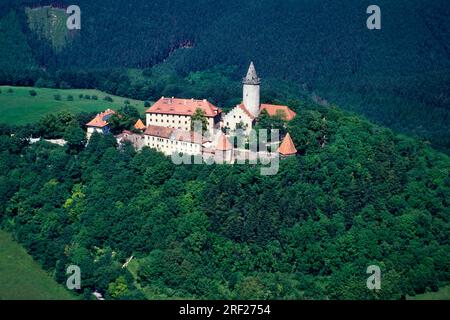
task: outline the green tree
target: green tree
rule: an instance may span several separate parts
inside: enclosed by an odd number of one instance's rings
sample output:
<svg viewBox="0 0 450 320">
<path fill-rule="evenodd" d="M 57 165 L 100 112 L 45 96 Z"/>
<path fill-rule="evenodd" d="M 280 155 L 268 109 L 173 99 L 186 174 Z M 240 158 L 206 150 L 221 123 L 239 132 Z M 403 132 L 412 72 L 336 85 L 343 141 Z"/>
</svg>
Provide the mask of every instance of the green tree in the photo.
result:
<svg viewBox="0 0 450 320">
<path fill-rule="evenodd" d="M 200 122 L 202 126 L 202 131 L 204 132 L 208 130 L 208 120 L 203 110 L 199 108 L 197 108 L 194 113 L 191 119 L 191 128 L 192 132 L 194 130 L 195 122 Z"/>
<path fill-rule="evenodd" d="M 73 124 L 68 127 L 67 128 L 64 133 L 64 139 L 67 143 L 67 147 L 69 152 L 73 153 L 77 153 L 84 149 L 85 145 L 87 141 L 86 137 L 86 133 L 76 124 Z"/>
</svg>

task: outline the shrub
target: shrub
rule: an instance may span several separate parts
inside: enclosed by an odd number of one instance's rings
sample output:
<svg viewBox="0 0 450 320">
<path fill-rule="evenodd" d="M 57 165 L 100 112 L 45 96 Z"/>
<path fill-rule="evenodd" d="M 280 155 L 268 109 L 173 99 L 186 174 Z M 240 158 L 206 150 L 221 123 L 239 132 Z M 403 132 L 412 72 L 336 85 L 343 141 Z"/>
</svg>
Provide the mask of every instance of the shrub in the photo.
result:
<svg viewBox="0 0 450 320">
<path fill-rule="evenodd" d="M 113 102 L 113 99 L 109 96 L 105 96 L 104 100 L 109 102 Z"/>
<path fill-rule="evenodd" d="M 37 92 L 34 90 L 30 90 L 29 92 L 30 96 L 34 97 L 37 96 Z"/>
<path fill-rule="evenodd" d="M 149 108 L 151 105 L 149 101 L 145 101 L 144 103 L 144 107 L 147 108 Z"/>
<path fill-rule="evenodd" d="M 79 99 L 83 99 L 84 95 L 83 94 L 79 94 Z"/>
<path fill-rule="evenodd" d="M 61 99 L 61 95 L 59 94 L 55 94 L 54 97 L 55 100 L 60 101 Z"/>
<path fill-rule="evenodd" d="M 59 86 L 61 89 L 69 89 L 71 88 L 70 84 L 66 83 L 68 82 L 62 81 Z"/>
<path fill-rule="evenodd" d="M 40 78 L 36 81 L 34 86 L 38 88 L 45 88 L 47 85 L 47 81 L 45 79 L 41 78 Z"/>
<path fill-rule="evenodd" d="M 130 105 L 130 101 L 128 100 L 124 100 L 124 104 L 126 105 Z"/>
<path fill-rule="evenodd" d="M 13 93 L 14 92 L 12 88 L 9 88 L 7 91 L 7 93 Z"/>
<path fill-rule="evenodd" d="M 67 98 L 68 101 L 74 101 L 74 97 L 72 95 L 68 95 Z"/>
<path fill-rule="evenodd" d="M 89 95 L 84 95 L 84 98 L 88 100 L 92 99 L 91 98 L 91 96 Z"/>
<path fill-rule="evenodd" d="M 98 100 L 98 96 L 94 95 L 92 95 L 92 99 L 94 100 Z"/>
</svg>

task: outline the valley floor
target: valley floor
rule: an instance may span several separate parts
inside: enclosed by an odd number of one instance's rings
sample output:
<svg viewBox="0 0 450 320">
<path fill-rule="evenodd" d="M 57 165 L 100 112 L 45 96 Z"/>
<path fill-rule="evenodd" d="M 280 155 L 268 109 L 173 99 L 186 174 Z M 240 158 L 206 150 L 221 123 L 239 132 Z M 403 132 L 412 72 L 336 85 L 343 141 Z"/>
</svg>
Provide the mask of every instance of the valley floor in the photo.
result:
<svg viewBox="0 0 450 320">
<path fill-rule="evenodd" d="M 0 230 L 0 300 L 71 300 L 75 298 L 73 295 L 53 280 L 53 278 L 42 269 L 37 262 L 35 262 L 22 246 L 14 241 L 9 233 Z"/>
</svg>

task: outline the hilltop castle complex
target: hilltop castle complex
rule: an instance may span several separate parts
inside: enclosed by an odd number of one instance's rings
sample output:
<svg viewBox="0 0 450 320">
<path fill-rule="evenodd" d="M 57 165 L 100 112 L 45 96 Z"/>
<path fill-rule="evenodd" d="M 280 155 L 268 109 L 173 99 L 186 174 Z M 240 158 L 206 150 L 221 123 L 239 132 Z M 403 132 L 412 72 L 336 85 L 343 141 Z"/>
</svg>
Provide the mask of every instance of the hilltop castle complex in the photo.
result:
<svg viewBox="0 0 450 320">
<path fill-rule="evenodd" d="M 260 89 L 261 81 L 252 62 L 243 81 L 243 98 L 242 103 L 236 106 L 226 114 L 220 109 L 205 99 L 201 100 L 162 97 L 146 111 L 146 125 L 139 119 L 134 127 L 142 133 L 136 133 L 125 131 L 117 137 L 119 142 L 130 141 L 138 150 L 145 146 L 158 150 L 167 155 L 178 153 L 193 155 L 201 154 L 205 157 L 213 156 L 222 158 L 224 162 L 233 162 L 240 150 L 235 149 L 229 138 L 224 132 L 231 134 L 240 128 L 244 134 L 248 134 L 254 127 L 260 114 L 264 110 L 271 116 L 279 115 L 286 121 L 292 120 L 297 114 L 288 107 L 283 105 L 260 104 Z M 109 132 L 108 120 L 115 112 L 109 109 L 99 114 L 87 125 L 88 140 L 94 132 L 105 134 Z M 192 131 L 193 116 L 200 111 L 206 119 L 207 135 L 202 135 Z M 278 151 L 282 155 L 286 156 L 296 154 L 296 150 L 289 133 L 284 139 Z"/>
</svg>

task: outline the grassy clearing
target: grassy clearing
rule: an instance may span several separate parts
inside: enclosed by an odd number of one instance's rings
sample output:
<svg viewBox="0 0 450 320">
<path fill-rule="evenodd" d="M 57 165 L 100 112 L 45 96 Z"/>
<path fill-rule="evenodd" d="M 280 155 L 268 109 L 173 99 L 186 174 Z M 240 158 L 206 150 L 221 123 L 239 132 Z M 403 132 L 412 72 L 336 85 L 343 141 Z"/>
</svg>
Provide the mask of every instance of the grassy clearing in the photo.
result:
<svg viewBox="0 0 450 320">
<path fill-rule="evenodd" d="M 143 101 L 135 100 L 111 95 L 97 90 L 83 89 L 56 89 L 40 88 L 20 87 L 0 86 L 0 123 L 6 123 L 20 125 L 36 122 L 46 114 L 55 113 L 62 111 L 67 111 L 75 114 L 82 112 L 99 112 L 109 108 L 117 110 L 124 105 L 124 101 L 127 100 L 142 113 L 145 109 Z M 114 102 L 108 102 L 103 99 L 107 96 L 111 97 Z M 36 91 L 37 95 L 33 96 L 29 95 L 31 90 Z M 92 99 L 82 98 L 78 97 L 81 95 L 85 96 L 87 95 Z M 55 96 L 59 95 L 62 100 L 56 100 Z M 98 100 L 93 100 L 91 96 L 97 96 Z M 69 95 L 73 97 L 73 101 L 68 100 Z"/>
<path fill-rule="evenodd" d="M 408 295 L 407 300 L 450 300 L 450 285 L 449 285 L 439 289 L 437 292 L 428 292 L 414 296 L 409 296 Z"/>
<path fill-rule="evenodd" d="M 27 253 L 24 248 L 14 241 L 10 234 L 0 230 L 0 300 L 71 300 L 76 298 L 62 286 L 55 282 L 53 278 L 42 269 Z"/>
<path fill-rule="evenodd" d="M 39 36 L 48 40 L 52 43 L 53 48 L 58 52 L 62 50 L 65 47 L 69 40 L 68 34 L 69 34 L 66 24 L 68 17 L 65 10 L 48 6 L 37 8 L 32 9 L 27 7 L 25 11 L 27 16 L 30 29 L 38 34 Z"/>
</svg>

